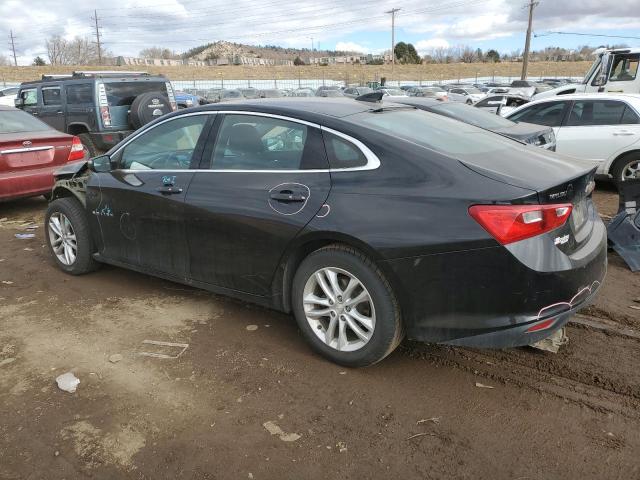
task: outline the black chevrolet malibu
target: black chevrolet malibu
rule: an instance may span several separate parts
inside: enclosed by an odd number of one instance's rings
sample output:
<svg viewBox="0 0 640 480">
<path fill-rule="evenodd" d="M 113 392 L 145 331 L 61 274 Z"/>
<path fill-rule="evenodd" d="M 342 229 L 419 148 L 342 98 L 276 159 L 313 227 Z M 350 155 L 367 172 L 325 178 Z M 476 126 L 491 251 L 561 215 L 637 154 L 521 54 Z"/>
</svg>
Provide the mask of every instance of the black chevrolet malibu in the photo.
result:
<svg viewBox="0 0 640 480">
<path fill-rule="evenodd" d="M 593 298 L 606 273 L 606 232 L 591 199 L 594 172 L 564 162 L 561 157 L 448 118 L 393 103 L 375 104 L 338 99 L 282 99 L 212 105 L 176 112 L 149 124 L 102 156 L 59 172 L 46 217 L 47 239 L 55 262 L 69 274 L 83 274 L 106 262 L 293 313 L 311 348 L 333 361 L 348 366 L 366 366 L 391 353 L 405 335 L 415 340 L 482 347 L 508 347 L 532 344 L 550 335 Z"/>
</svg>

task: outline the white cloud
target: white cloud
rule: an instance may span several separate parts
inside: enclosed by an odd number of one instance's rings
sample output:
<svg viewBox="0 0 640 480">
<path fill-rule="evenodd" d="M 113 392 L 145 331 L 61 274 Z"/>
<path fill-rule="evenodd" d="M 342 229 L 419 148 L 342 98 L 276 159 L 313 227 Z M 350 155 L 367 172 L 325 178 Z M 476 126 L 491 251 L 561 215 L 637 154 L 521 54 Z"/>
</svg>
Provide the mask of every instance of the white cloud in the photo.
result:
<svg viewBox="0 0 640 480">
<path fill-rule="evenodd" d="M 354 42 L 337 42 L 335 48 L 336 51 L 350 51 L 362 53 L 366 53 L 368 50 L 367 48 L 358 44 Z"/>
<path fill-rule="evenodd" d="M 424 55 L 434 48 L 449 48 L 450 46 L 449 42 L 442 38 L 433 38 L 426 40 L 421 40 L 415 43 L 415 47 L 419 54 Z"/>
</svg>

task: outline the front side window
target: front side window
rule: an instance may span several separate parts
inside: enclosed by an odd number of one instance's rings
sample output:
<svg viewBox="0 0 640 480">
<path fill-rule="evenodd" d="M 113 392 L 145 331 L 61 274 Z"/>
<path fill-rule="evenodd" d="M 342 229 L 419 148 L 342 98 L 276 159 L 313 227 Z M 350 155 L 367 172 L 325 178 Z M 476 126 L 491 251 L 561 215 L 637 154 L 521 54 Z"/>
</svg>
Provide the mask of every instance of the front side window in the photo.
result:
<svg viewBox="0 0 640 480">
<path fill-rule="evenodd" d="M 37 105 L 38 101 L 37 100 L 37 89 L 27 89 L 29 90 L 24 90 L 20 93 L 20 97 L 23 101 L 23 105 L 26 106 L 33 106 Z"/>
<path fill-rule="evenodd" d="M 43 104 L 47 106 L 56 105 L 62 105 L 61 96 L 61 90 L 58 86 L 53 88 L 42 88 Z"/>
<path fill-rule="evenodd" d="M 209 115 L 191 115 L 170 120 L 148 130 L 136 138 L 124 147 L 120 161 L 121 169 L 142 170 L 165 169 L 172 170 L 189 169 L 195 149 Z"/>
<path fill-rule="evenodd" d="M 220 128 L 210 168 L 226 170 L 295 170 L 301 168 L 302 161 L 308 130 L 305 125 L 276 118 L 250 115 L 227 114 Z"/>
<path fill-rule="evenodd" d="M 625 103 L 617 101 L 602 100 L 598 101 L 584 100 L 575 102 L 567 123 L 568 126 L 588 126 L 611 125 L 617 125 L 621 123 L 626 107 Z"/>
<path fill-rule="evenodd" d="M 515 122 L 523 122 L 552 127 L 559 127 L 562 122 L 566 105 L 565 102 L 550 102 L 546 103 L 533 105 L 518 112 L 508 117 L 511 120 Z"/>
<path fill-rule="evenodd" d="M 616 56 L 614 61 L 609 80 L 612 82 L 621 81 L 630 81 L 635 80 L 638 70 L 640 56 L 635 56 L 631 57 L 627 56 Z"/>
</svg>

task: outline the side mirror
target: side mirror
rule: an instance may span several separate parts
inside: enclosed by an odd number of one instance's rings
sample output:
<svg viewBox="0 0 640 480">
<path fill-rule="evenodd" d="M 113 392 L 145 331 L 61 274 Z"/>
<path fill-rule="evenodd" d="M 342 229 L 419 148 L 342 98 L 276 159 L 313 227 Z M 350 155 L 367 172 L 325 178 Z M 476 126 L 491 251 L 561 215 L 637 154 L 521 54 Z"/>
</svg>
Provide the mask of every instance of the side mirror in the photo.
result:
<svg viewBox="0 0 640 480">
<path fill-rule="evenodd" d="M 15 97 L 14 102 L 16 108 L 20 108 L 24 106 L 24 99 L 22 98 L 16 98 Z"/>
<path fill-rule="evenodd" d="M 101 155 L 103 156 L 98 156 L 88 160 L 88 168 L 92 171 L 97 173 L 101 173 L 108 172 L 112 170 L 112 165 L 111 158 L 107 155 Z"/>
</svg>

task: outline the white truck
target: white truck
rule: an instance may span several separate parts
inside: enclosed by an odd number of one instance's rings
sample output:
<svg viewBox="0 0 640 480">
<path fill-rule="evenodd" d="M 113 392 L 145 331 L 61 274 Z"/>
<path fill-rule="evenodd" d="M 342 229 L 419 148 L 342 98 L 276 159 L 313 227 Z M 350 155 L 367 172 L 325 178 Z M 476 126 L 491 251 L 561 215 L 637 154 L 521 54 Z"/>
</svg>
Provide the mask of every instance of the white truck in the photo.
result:
<svg viewBox="0 0 640 480">
<path fill-rule="evenodd" d="M 578 93 L 596 93 L 600 92 L 619 93 L 640 93 L 640 78 L 638 74 L 640 59 L 640 47 L 630 48 L 611 49 L 603 48 L 594 50 L 595 60 L 581 83 L 569 84 L 535 95 L 535 100 L 559 95 Z"/>
</svg>

